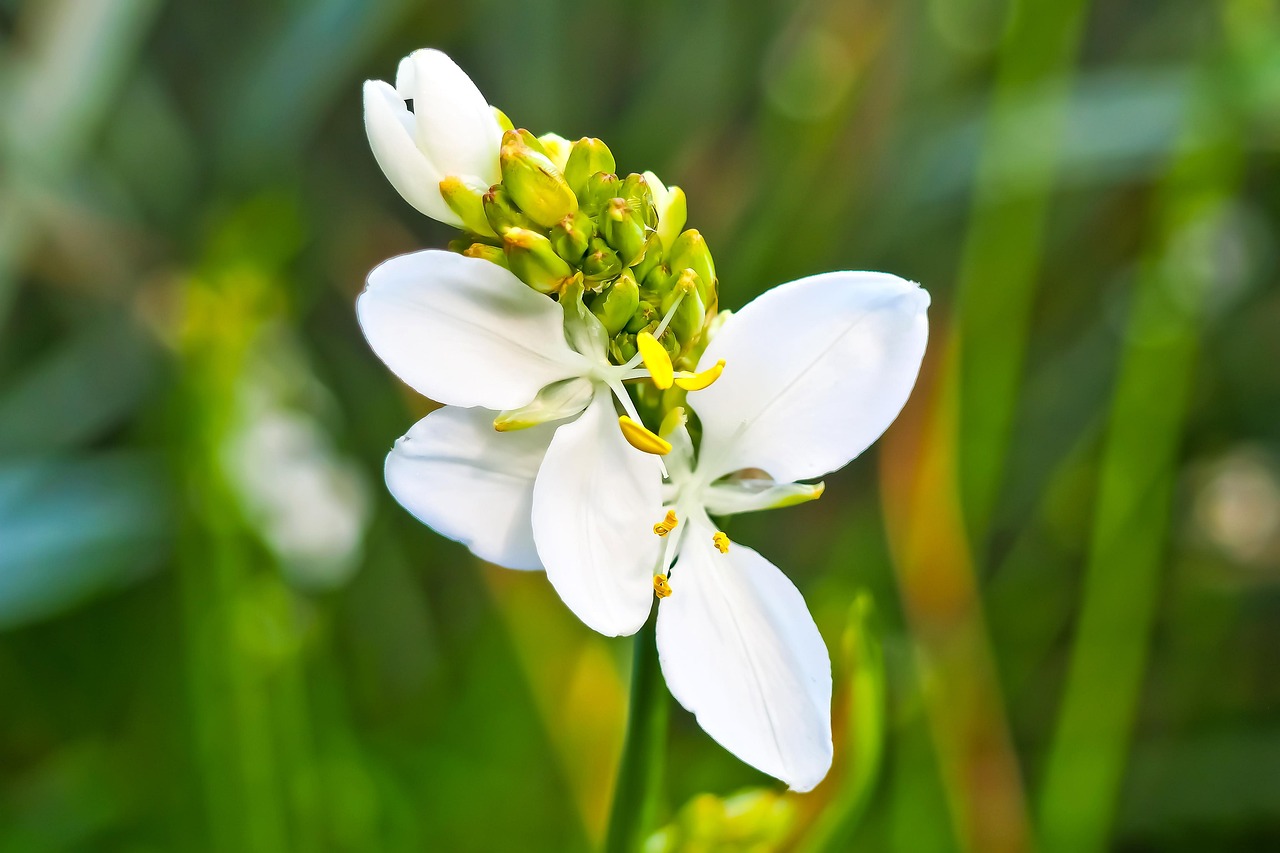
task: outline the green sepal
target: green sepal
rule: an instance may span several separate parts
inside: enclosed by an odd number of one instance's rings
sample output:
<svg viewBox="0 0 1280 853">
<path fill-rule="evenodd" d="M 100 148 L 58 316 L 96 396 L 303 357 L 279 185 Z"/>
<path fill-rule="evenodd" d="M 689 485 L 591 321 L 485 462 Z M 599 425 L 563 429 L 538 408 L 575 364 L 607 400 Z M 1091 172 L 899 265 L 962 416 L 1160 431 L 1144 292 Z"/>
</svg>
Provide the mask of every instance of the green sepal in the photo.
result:
<svg viewBox="0 0 1280 853">
<path fill-rule="evenodd" d="M 564 171 L 564 175 L 571 188 L 580 196 L 584 194 L 589 178 L 597 173 L 612 174 L 616 172 L 616 161 L 611 151 L 601 140 L 594 138 L 582 138 L 573 144 Z"/>
<path fill-rule="evenodd" d="M 465 227 L 473 233 L 487 237 L 497 237 L 496 233 L 487 220 L 484 207 L 484 197 L 488 187 L 478 183 L 451 176 L 440 181 L 439 188 L 443 198 L 452 211 L 461 218 Z"/>
<path fill-rule="evenodd" d="M 630 270 L 624 270 L 615 281 L 596 297 L 591 306 L 591 311 L 600 321 L 610 336 L 615 336 L 623 330 L 634 314 L 639 305 L 639 288 Z"/>
</svg>

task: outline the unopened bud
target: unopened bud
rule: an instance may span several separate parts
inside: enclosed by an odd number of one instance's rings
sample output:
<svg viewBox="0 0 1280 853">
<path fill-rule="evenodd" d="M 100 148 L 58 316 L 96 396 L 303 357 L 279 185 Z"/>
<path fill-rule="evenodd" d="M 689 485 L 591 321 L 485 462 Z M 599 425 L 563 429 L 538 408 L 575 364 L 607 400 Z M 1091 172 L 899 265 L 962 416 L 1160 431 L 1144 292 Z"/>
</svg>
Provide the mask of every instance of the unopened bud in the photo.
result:
<svg viewBox="0 0 1280 853">
<path fill-rule="evenodd" d="M 633 264 L 632 268 L 638 282 L 642 282 L 663 260 L 663 243 L 656 231 L 649 233 L 643 256 Z"/>
<path fill-rule="evenodd" d="M 653 296 L 642 291 L 639 304 L 632 317 L 625 326 L 625 331 L 634 335 L 642 331 L 648 330 L 652 331 L 658 324 L 663 316 L 657 301 Z"/>
<path fill-rule="evenodd" d="M 499 184 L 492 187 L 483 197 L 483 208 L 486 219 L 492 229 L 498 236 L 503 236 L 510 228 L 518 228 L 536 230 L 538 226 L 534 223 L 517 208 L 505 186 Z"/>
<path fill-rule="evenodd" d="M 612 360 L 619 364 L 625 364 L 637 355 L 638 351 L 635 334 L 620 334 L 612 338 L 609 345 L 609 352 Z"/>
<path fill-rule="evenodd" d="M 592 220 L 580 210 L 570 216 L 566 217 L 550 229 L 549 236 L 555 250 L 561 257 L 573 264 L 579 263 L 587 250 L 590 239 L 595 235 L 595 226 Z"/>
<path fill-rule="evenodd" d="M 509 131 L 514 129 L 514 125 L 503 111 L 496 107 L 491 107 L 494 116 L 503 132 Z"/>
<path fill-rule="evenodd" d="M 616 253 L 599 236 L 590 239 L 587 254 L 581 264 L 581 269 L 585 278 L 592 281 L 606 281 L 615 277 L 620 273 L 623 267 Z"/>
<path fill-rule="evenodd" d="M 517 128 L 513 131 L 519 136 L 521 141 L 535 152 L 550 159 L 550 155 L 540 139 L 524 128 Z M 505 143 L 505 133 L 503 142 Z"/>
<path fill-rule="evenodd" d="M 701 333 L 706 317 L 705 304 L 701 297 L 700 277 L 692 268 L 685 268 L 672 291 L 663 301 L 662 306 L 664 313 L 672 308 L 676 299 L 680 298 L 679 305 L 675 309 L 668 330 L 674 338 L 678 340 L 677 353 L 673 353 L 673 358 L 690 347 Z"/>
<path fill-rule="evenodd" d="M 582 138 L 572 145 L 564 171 L 564 175 L 571 188 L 581 196 L 585 191 L 589 177 L 598 173 L 613 174 L 616 170 L 616 163 L 613 154 L 601 140 L 594 138 Z"/>
<path fill-rule="evenodd" d="M 581 205 L 589 214 L 593 216 L 599 213 L 608 201 L 617 196 L 622 184 L 614 173 L 598 172 L 588 176 L 581 198 Z"/>
<path fill-rule="evenodd" d="M 538 138 L 546 155 L 563 175 L 566 168 L 572 145 L 570 141 L 554 133 L 546 133 Z"/>
<path fill-rule="evenodd" d="M 657 230 L 664 246 L 671 247 L 683 229 L 687 219 L 687 203 L 685 193 L 677 186 L 666 187 L 654 172 L 645 172 L 644 176 L 651 189 L 658 218 Z"/>
<path fill-rule="evenodd" d="M 486 186 L 451 176 L 439 182 L 440 192 L 446 203 L 461 219 L 465 227 L 472 232 L 482 236 L 490 237 L 497 236 L 485 217 L 483 198 L 487 190 Z"/>
<path fill-rule="evenodd" d="M 642 219 L 623 198 L 614 198 L 606 205 L 600 220 L 601 235 L 617 253 L 621 263 L 625 267 L 643 258 L 646 245 L 647 233 Z"/>
<path fill-rule="evenodd" d="M 529 229 L 511 228 L 504 235 L 505 252 L 509 267 L 519 278 L 539 292 L 548 293 L 558 292 L 573 275 L 573 271 L 566 261 L 556 254 L 548 238 Z"/>
<path fill-rule="evenodd" d="M 642 284 L 644 290 L 658 298 L 664 298 L 670 293 L 674 287 L 676 280 L 671 268 L 665 263 L 661 263 L 653 268 L 643 279 Z"/>
<path fill-rule="evenodd" d="M 518 132 L 504 133 L 500 154 L 500 160 L 503 183 L 515 203 L 526 216 L 542 227 L 549 228 L 578 210 L 577 198 L 551 160 L 526 143 Z"/>
<path fill-rule="evenodd" d="M 631 173 L 623 182 L 619 196 L 625 199 L 630 207 L 637 213 L 647 229 L 655 229 L 658 222 L 653 193 L 646 180 L 642 175 Z"/>
<path fill-rule="evenodd" d="M 705 240 L 697 230 L 689 229 L 680 234 L 671 246 L 667 254 L 667 261 L 673 271 L 677 271 L 689 268 L 694 270 L 700 278 L 699 293 L 704 304 L 713 304 L 710 296 L 714 294 L 716 283 L 714 264 L 710 251 Z"/>
<path fill-rule="evenodd" d="M 482 243 L 473 243 L 460 253 L 465 256 L 485 260 L 507 269 L 510 268 L 504 251 L 502 248 Z"/>
<path fill-rule="evenodd" d="M 598 318 L 610 336 L 614 336 L 623 330 L 632 317 L 639 305 L 639 288 L 634 278 L 628 270 L 624 270 L 617 279 L 595 298 L 591 308 L 592 313 Z"/>
</svg>

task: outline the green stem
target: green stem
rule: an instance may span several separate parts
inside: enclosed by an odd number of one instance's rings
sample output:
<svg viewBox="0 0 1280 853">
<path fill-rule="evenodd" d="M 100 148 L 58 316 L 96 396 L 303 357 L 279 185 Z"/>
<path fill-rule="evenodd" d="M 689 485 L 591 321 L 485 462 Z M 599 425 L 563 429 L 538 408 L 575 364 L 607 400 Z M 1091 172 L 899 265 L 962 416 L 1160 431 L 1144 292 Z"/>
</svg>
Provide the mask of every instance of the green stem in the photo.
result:
<svg viewBox="0 0 1280 853">
<path fill-rule="evenodd" d="M 656 613 L 635 636 L 627 732 L 616 782 L 605 847 L 606 853 L 626 853 L 640 849 L 647 831 L 651 829 L 656 814 L 661 779 L 664 771 L 664 753 L 669 709 L 665 687 L 661 683 L 656 647 Z"/>
</svg>

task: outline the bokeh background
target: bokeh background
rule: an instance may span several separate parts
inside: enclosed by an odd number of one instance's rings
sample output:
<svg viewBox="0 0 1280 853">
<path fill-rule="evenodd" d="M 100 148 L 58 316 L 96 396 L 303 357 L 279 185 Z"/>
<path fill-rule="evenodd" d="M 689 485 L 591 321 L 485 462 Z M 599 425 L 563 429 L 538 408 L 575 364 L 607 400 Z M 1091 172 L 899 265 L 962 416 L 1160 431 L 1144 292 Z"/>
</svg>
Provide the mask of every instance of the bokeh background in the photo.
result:
<svg viewBox="0 0 1280 853">
<path fill-rule="evenodd" d="M 412 211 L 381 177 L 362 134 L 360 86 L 421 45 L 445 48 L 520 127 L 606 139 L 624 170 L 652 169 L 689 192 L 690 224 L 709 238 L 730 308 L 791 277 L 837 268 L 885 269 L 922 282 L 933 294 L 931 350 L 912 404 L 874 449 L 834 478 L 820 503 L 736 520 L 730 532 L 778 562 L 801 587 L 834 654 L 837 766 L 817 792 L 799 798 L 728 756 L 675 707 L 653 850 L 1120 851 L 1280 850 L 1280 288 L 1280 5 L 1272 0 L 777 0 L 686 2 L 359 0 L 0 0 L 0 851 L 587 850 L 601 843 L 625 722 L 630 643 L 596 637 L 571 617 L 540 577 L 486 567 L 397 508 L 380 483 L 384 452 L 431 405 L 400 385 L 363 344 L 352 308 L 366 271 L 388 255 L 443 244 L 452 234 Z"/>
</svg>

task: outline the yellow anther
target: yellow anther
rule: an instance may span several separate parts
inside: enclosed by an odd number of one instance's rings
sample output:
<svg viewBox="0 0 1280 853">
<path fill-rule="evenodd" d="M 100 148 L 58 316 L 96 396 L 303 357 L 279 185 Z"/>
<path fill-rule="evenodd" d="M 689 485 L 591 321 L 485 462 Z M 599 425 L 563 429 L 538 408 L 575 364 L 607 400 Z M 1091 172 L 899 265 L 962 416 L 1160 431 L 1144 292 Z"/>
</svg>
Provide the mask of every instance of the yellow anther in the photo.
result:
<svg viewBox="0 0 1280 853">
<path fill-rule="evenodd" d="M 662 574 L 655 574 L 653 578 L 653 585 L 655 594 L 659 599 L 663 599 L 672 595 L 672 589 L 669 584 L 667 576 Z"/>
<path fill-rule="evenodd" d="M 656 455 L 665 455 L 672 450 L 672 445 L 662 438 L 626 415 L 621 415 L 619 419 L 619 425 L 625 438 L 633 447 L 644 452 Z"/>
<path fill-rule="evenodd" d="M 668 510 L 664 520 L 654 525 L 653 532 L 660 537 L 664 537 L 672 531 L 678 524 L 678 518 L 676 514 L 673 510 Z"/>
<path fill-rule="evenodd" d="M 726 362 L 722 359 L 716 362 L 712 367 L 699 373 L 682 372 L 674 377 L 674 383 L 679 387 L 688 391 L 702 390 L 716 381 L 721 376 Z"/>
<path fill-rule="evenodd" d="M 637 335 L 636 345 L 645 366 L 649 372 L 656 387 L 660 390 L 666 390 L 672 386 L 674 378 L 673 366 L 669 355 L 655 337 L 648 332 L 642 332 Z"/>
<path fill-rule="evenodd" d="M 730 540 L 724 532 L 718 531 L 713 536 L 713 543 L 718 550 L 723 554 L 729 550 Z"/>
</svg>

